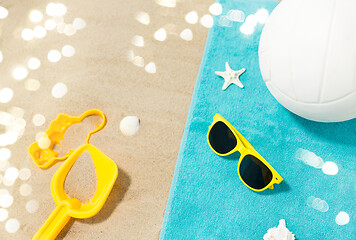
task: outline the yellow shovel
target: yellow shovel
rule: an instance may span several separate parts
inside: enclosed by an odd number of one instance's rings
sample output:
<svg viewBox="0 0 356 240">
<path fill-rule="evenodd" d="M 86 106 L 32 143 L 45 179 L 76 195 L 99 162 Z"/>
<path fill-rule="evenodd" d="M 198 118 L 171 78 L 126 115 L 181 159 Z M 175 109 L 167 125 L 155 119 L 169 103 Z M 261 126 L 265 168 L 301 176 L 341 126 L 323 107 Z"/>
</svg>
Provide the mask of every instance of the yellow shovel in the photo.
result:
<svg viewBox="0 0 356 240">
<path fill-rule="evenodd" d="M 51 184 L 51 190 L 53 198 L 57 206 L 52 213 L 32 239 L 35 240 L 44 240 L 55 239 L 56 237 L 65 226 L 71 217 L 76 218 L 89 218 L 98 213 L 103 206 L 115 182 L 118 175 L 118 169 L 116 163 L 94 146 L 90 144 L 84 144 L 73 152 L 69 156 L 62 166 L 57 170 L 52 179 Z M 96 169 L 97 183 L 97 188 L 96 192 L 90 201 L 86 203 L 82 203 L 77 199 L 68 197 L 64 190 L 64 182 L 72 166 L 78 158 L 84 151 L 88 151 L 92 157 Z"/>
</svg>

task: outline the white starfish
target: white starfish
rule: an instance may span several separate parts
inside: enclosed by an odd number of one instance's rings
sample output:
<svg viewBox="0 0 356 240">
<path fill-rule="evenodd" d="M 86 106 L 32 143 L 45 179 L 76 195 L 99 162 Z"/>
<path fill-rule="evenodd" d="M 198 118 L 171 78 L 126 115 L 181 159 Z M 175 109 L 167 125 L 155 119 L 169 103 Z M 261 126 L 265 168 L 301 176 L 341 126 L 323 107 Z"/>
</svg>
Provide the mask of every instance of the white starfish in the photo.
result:
<svg viewBox="0 0 356 240">
<path fill-rule="evenodd" d="M 221 90 L 225 90 L 230 84 L 235 84 L 241 88 L 244 88 L 243 84 L 240 82 L 239 77 L 241 74 L 245 72 L 245 68 L 240 69 L 242 70 L 235 71 L 231 69 L 228 63 L 229 62 L 226 62 L 225 67 L 226 67 L 226 71 L 225 72 L 215 71 L 215 74 L 224 78 L 225 81 L 223 86 Z"/>
</svg>

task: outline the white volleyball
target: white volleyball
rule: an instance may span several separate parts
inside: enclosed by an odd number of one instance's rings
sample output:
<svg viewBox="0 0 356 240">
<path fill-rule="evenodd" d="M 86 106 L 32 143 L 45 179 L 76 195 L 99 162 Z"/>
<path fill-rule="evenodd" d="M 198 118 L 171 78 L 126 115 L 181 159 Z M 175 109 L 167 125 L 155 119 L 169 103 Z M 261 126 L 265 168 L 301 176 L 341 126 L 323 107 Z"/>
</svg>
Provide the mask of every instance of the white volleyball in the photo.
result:
<svg viewBox="0 0 356 240">
<path fill-rule="evenodd" d="M 134 116 L 128 116 L 124 118 L 123 118 L 120 123 L 120 129 L 123 134 L 127 136 L 131 136 L 135 134 L 136 134 L 139 129 L 140 121 L 138 117 Z"/>
<path fill-rule="evenodd" d="M 325 122 L 335 122 L 348 120 L 356 117 L 356 0 L 310 0 L 306 1 L 296 0 L 283 0 L 272 12 L 262 32 L 259 48 L 259 60 L 262 76 L 271 94 L 286 108 L 298 115 L 311 120 Z"/>
</svg>

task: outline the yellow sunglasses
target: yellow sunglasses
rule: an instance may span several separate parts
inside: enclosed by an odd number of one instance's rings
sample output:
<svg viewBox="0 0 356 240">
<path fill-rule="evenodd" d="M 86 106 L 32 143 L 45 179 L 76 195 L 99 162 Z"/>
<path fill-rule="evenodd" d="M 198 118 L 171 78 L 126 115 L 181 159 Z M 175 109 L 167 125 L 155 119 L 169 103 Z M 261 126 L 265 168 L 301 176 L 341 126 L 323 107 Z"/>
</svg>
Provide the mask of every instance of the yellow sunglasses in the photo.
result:
<svg viewBox="0 0 356 240">
<path fill-rule="evenodd" d="M 266 190 L 267 188 L 274 189 L 273 185 L 281 183 L 283 179 L 278 173 L 251 145 L 231 124 L 220 115 L 216 114 L 211 125 L 209 127 L 207 138 L 208 144 L 215 153 L 220 156 L 226 156 L 238 151 L 239 151 L 241 155 L 239 159 L 237 170 L 240 179 L 250 189 L 258 192 Z"/>
</svg>

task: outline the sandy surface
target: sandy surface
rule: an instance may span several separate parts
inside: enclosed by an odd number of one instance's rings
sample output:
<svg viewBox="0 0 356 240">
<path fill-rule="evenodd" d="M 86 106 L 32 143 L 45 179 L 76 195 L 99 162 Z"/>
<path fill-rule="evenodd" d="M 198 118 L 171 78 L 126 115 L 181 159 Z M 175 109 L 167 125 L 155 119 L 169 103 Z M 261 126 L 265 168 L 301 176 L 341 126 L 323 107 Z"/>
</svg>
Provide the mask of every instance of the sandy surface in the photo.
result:
<svg viewBox="0 0 356 240">
<path fill-rule="evenodd" d="M 106 114 L 108 120 L 106 128 L 92 136 L 91 143 L 115 161 L 119 168 L 119 175 L 112 192 L 102 210 L 94 218 L 72 221 L 60 235 L 59 239 L 158 239 L 184 126 L 208 30 L 200 24 L 188 24 L 184 18 L 187 13 L 194 10 L 200 17 L 209 13 L 208 8 L 213 1 L 199 0 L 194 1 L 178 0 L 175 8 L 162 7 L 154 1 L 133 0 L 127 1 L 60 1 L 68 7 L 63 21 L 70 24 L 74 18 L 79 17 L 85 20 L 87 26 L 71 36 L 60 34 L 55 30 L 49 31 L 44 38 L 25 41 L 21 38 L 21 33 L 24 28 L 33 28 L 38 25 L 43 26 L 45 21 L 50 18 L 45 12 L 47 1 L 34 0 L 26 1 L 13 0 L 0 2 L 9 12 L 7 18 L 0 20 L 0 50 L 4 58 L 0 65 L 0 89 L 7 87 L 12 89 L 14 93 L 13 97 L 8 103 L 0 103 L 0 112 L 11 112 L 15 106 L 24 110 L 24 115 L 17 114 L 26 121 L 25 133 L 13 144 L 4 147 L 11 151 L 11 158 L 0 161 L 0 177 L 4 180 L 5 171 L 11 166 L 18 169 L 29 168 L 32 176 L 27 180 L 18 179 L 12 183 L 0 183 L 0 189 L 6 189 L 14 199 L 12 205 L 7 208 L 9 217 L 0 223 L 0 239 L 28 239 L 33 236 L 55 207 L 50 191 L 50 181 L 59 164 L 47 170 L 42 170 L 35 166 L 27 151 L 28 146 L 35 141 L 36 133 L 46 130 L 50 122 L 60 113 L 79 115 L 88 109 L 99 108 Z M 90 157 L 81 159 L 72 169 L 74 173 L 70 173 L 65 185 L 67 193 L 83 200 L 88 199 L 95 189 L 95 177 Z M 77 127 L 69 130 L 65 136 L 68 141 L 62 147 L 61 154 L 70 148 L 74 149 L 84 142 L 88 130 L 94 127 L 95 119 L 89 119 Z M 141 121 L 140 131 L 133 137 L 124 136 L 119 129 L 119 124 L 122 118 L 128 115 L 137 115 Z M 15 81 L 11 74 L 16 65 L 26 65 L 29 57 L 37 57 L 42 63 L 38 70 L 30 70 L 26 79 Z M 53 49 L 60 50 L 66 44 L 72 45 L 76 51 L 74 57 L 63 57 L 56 63 L 49 62 L 47 58 L 48 52 Z M 53 86 L 59 82 L 65 83 L 69 92 L 61 98 L 54 98 L 51 93 Z M 133 61 L 128 58 L 130 51 L 144 59 L 144 66 L 152 62 L 156 65 L 156 73 L 146 73 L 145 68 L 140 66 L 142 59 L 138 57 Z M 28 16 L 31 9 L 37 9 L 44 13 L 44 19 L 38 23 L 32 23 Z M 136 14 L 141 11 L 148 13 L 150 20 L 148 25 L 142 24 L 135 19 Z M 36 91 L 28 91 L 25 86 L 30 78 L 40 81 L 40 88 Z M 166 28 L 168 37 L 162 42 L 154 39 L 154 33 L 160 28 Z M 185 28 L 190 28 L 193 33 L 193 41 L 184 41 L 179 35 Z M 26 211 L 26 204 L 32 200 L 38 201 L 39 209 L 33 213 Z M 32 121 L 35 114 L 42 114 L 46 120 L 42 126 L 35 126 Z M 8 219 L 15 219 L 21 224 L 16 233 L 8 233 L 6 229 L 13 227 Z M 135 35 L 143 36 L 145 46 L 139 47 L 132 45 L 132 40 Z M 23 184 L 29 184 L 32 191 L 22 194 L 20 190 Z M 0 125 L 0 134 L 6 132 L 5 126 Z"/>
</svg>

